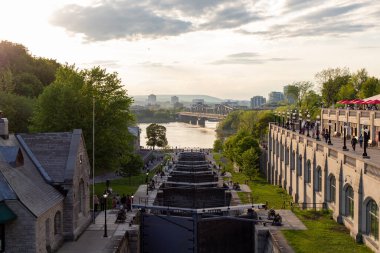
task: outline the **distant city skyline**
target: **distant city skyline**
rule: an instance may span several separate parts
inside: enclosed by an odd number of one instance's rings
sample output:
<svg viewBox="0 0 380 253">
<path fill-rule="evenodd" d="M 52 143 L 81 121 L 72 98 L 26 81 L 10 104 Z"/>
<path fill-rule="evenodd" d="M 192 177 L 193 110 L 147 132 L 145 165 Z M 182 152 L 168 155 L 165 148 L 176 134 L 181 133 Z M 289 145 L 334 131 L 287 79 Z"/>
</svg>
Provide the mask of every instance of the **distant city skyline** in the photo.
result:
<svg viewBox="0 0 380 253">
<path fill-rule="evenodd" d="M 203 94 L 225 99 L 249 100 L 253 96 L 263 96 L 267 98 L 270 91 L 282 91 L 284 85 L 297 81 L 315 81 L 314 76 L 317 72 L 330 67 L 348 67 L 352 72 L 365 67 L 370 75 L 380 77 L 380 58 L 375 56 L 380 55 L 380 2 L 367 0 L 357 1 L 340 0 L 328 1 L 280 0 L 276 1 L 210 0 L 171 0 L 143 0 L 139 1 L 127 0 L 64 0 L 58 1 L 40 0 L 30 1 L 15 0 L 0 2 L 1 16 L 0 40 L 6 40 L 24 45 L 35 56 L 57 59 L 60 63 L 76 64 L 78 68 L 89 68 L 99 65 L 110 72 L 117 71 L 130 96 L 146 94 Z"/>
</svg>

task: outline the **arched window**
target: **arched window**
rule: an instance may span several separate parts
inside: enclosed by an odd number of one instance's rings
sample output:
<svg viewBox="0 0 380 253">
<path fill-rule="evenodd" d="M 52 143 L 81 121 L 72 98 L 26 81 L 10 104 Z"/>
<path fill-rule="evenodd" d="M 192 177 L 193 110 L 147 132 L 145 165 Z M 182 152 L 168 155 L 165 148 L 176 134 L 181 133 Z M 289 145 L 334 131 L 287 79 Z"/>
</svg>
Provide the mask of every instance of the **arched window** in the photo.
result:
<svg viewBox="0 0 380 253">
<path fill-rule="evenodd" d="M 331 176 L 329 180 L 329 187 L 330 191 L 329 194 L 329 198 L 330 202 L 331 202 L 335 203 L 336 199 L 336 181 L 335 176 Z"/>
<path fill-rule="evenodd" d="M 306 170 L 307 170 L 306 172 L 307 176 L 306 180 L 309 184 L 311 181 L 311 164 L 310 160 L 307 160 L 307 166 Z"/>
<path fill-rule="evenodd" d="M 354 194 L 353 189 L 351 186 L 347 186 L 346 190 L 345 191 L 345 216 L 352 218 L 354 217 Z"/>
<path fill-rule="evenodd" d="M 371 200 L 367 203 L 366 210 L 366 233 L 371 236 L 377 240 L 379 239 L 379 224 L 378 211 L 378 207 L 375 201 Z"/>
<path fill-rule="evenodd" d="M 59 211 L 57 211 L 54 217 L 54 232 L 55 236 L 57 234 L 61 234 L 62 228 L 61 229 L 62 225 L 61 225 L 62 223 L 61 212 Z"/>
<path fill-rule="evenodd" d="M 318 178 L 316 178 L 317 182 L 316 187 L 316 191 L 321 192 L 322 190 L 322 171 L 320 166 L 318 166 L 317 169 L 316 177 Z"/>
<path fill-rule="evenodd" d="M 295 168 L 296 155 L 294 151 L 293 151 L 291 155 L 291 162 L 290 160 L 291 164 L 290 166 L 291 170 L 292 170 L 296 169 Z"/>
</svg>

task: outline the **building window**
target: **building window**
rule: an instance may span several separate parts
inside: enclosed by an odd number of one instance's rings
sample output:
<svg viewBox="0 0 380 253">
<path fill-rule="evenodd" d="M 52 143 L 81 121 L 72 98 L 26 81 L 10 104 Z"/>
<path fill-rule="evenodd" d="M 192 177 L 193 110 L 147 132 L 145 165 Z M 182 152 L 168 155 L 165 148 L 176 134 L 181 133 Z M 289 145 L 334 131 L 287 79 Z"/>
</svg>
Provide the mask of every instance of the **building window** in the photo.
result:
<svg viewBox="0 0 380 253">
<path fill-rule="evenodd" d="M 0 252 L 5 252 L 5 226 L 4 224 L 0 224 Z"/>
<path fill-rule="evenodd" d="M 322 171 L 320 167 L 318 165 L 317 172 L 317 180 L 316 191 L 321 192 L 322 190 Z"/>
<path fill-rule="evenodd" d="M 352 218 L 354 217 L 354 194 L 353 189 L 351 186 L 347 186 L 346 190 L 345 191 L 345 216 Z"/>
<path fill-rule="evenodd" d="M 62 229 L 61 226 L 61 212 L 59 211 L 57 211 L 54 218 L 54 233 L 55 235 L 60 234 L 61 234 Z"/>
<path fill-rule="evenodd" d="M 367 220 L 366 225 L 366 230 L 367 234 L 377 240 L 379 239 L 379 224 L 378 211 L 378 207 L 375 201 L 371 200 L 370 200 L 367 205 L 366 210 L 367 211 L 366 216 Z"/>
<path fill-rule="evenodd" d="M 330 191 L 329 199 L 330 201 L 331 202 L 335 203 L 336 199 L 336 181 L 335 176 L 331 176 L 329 181 Z"/>
<path fill-rule="evenodd" d="M 309 184 L 311 181 L 311 163 L 309 159 L 307 162 L 307 169 L 306 167 L 307 171 L 306 172 L 307 176 L 306 180 Z"/>
</svg>

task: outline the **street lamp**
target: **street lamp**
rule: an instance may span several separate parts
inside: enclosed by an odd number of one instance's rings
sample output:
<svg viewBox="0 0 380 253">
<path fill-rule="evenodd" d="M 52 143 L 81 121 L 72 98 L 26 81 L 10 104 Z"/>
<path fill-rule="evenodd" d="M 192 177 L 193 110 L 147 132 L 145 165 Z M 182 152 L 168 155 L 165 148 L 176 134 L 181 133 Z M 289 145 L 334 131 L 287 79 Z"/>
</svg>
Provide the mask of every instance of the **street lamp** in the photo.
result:
<svg viewBox="0 0 380 253">
<path fill-rule="evenodd" d="M 319 141 L 320 141 L 319 132 L 320 134 L 319 129 L 320 121 L 320 117 L 321 116 L 317 115 L 316 128 L 316 140 Z"/>
<path fill-rule="evenodd" d="M 104 207 L 105 212 L 104 212 L 105 214 L 104 219 L 105 217 L 104 232 L 104 236 L 102 237 L 108 237 L 107 232 L 107 204 L 108 190 L 106 189 L 103 194 L 104 202 Z"/>
<path fill-rule="evenodd" d="M 292 125 L 292 129 L 293 127 L 292 131 L 295 132 L 295 128 L 296 116 L 296 112 L 293 112 Z"/>
<path fill-rule="evenodd" d="M 332 124 L 330 119 L 328 123 L 329 128 L 328 133 L 328 145 L 333 145 L 331 141 L 331 128 Z"/>
<path fill-rule="evenodd" d="M 364 151 L 362 155 L 363 158 L 370 158 L 367 154 L 366 149 L 368 144 L 369 136 L 369 131 L 367 127 L 365 125 L 364 133 L 364 137 L 363 135 L 364 141 Z"/>
<path fill-rule="evenodd" d="M 302 132 L 302 111 L 299 111 L 299 134 L 303 133 Z"/>
<path fill-rule="evenodd" d="M 344 122 L 344 127 L 343 125 L 344 131 L 343 136 L 344 134 L 344 140 L 343 151 L 347 151 L 349 150 L 346 146 L 346 135 L 348 126 L 346 122 Z"/>
<path fill-rule="evenodd" d="M 307 117 L 307 137 L 310 137 L 309 133 L 310 125 L 310 115 L 308 112 Z"/>
<path fill-rule="evenodd" d="M 110 194 L 112 194 L 112 188 L 110 186 L 110 181 L 108 180 L 106 180 L 106 187 L 103 194 L 104 202 L 105 219 L 104 232 L 104 237 L 108 237 L 107 232 L 107 199 Z"/>
<path fill-rule="evenodd" d="M 290 129 L 290 123 L 291 117 L 289 109 L 287 112 L 287 129 Z"/>
<path fill-rule="evenodd" d="M 149 174 L 150 173 L 146 172 L 146 195 L 148 195 L 148 178 Z"/>
</svg>

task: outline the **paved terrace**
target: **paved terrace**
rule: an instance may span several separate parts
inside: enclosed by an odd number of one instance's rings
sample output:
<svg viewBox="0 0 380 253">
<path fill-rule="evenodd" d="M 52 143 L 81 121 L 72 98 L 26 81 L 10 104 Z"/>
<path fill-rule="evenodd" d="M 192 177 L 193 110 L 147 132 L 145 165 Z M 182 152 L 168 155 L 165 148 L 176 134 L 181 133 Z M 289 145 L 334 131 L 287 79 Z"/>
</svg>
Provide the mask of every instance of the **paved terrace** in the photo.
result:
<svg viewBox="0 0 380 253">
<path fill-rule="evenodd" d="M 356 145 L 356 151 L 353 150 L 351 144 L 351 139 L 346 141 L 346 147 L 350 150 L 346 151 L 343 151 L 343 145 L 344 141 L 342 136 L 340 137 L 335 137 L 331 136 L 331 141 L 333 145 L 328 145 L 325 140 L 321 135 L 320 137 L 321 141 L 318 141 L 314 138 L 305 136 L 307 134 L 299 134 L 299 130 L 294 131 L 281 127 L 283 126 L 278 126 L 272 123 L 272 127 L 278 127 L 278 128 L 300 136 L 307 140 L 314 141 L 319 144 L 343 153 L 348 156 L 352 157 L 359 160 L 363 160 L 367 163 L 371 164 L 376 167 L 380 166 L 379 165 L 380 159 L 380 148 L 376 147 L 367 147 L 367 155 L 371 158 L 363 158 L 362 153 L 363 155 L 364 149 L 364 141 L 362 149 L 358 142 Z M 312 135 L 312 131 L 310 129 L 310 136 Z"/>
</svg>

